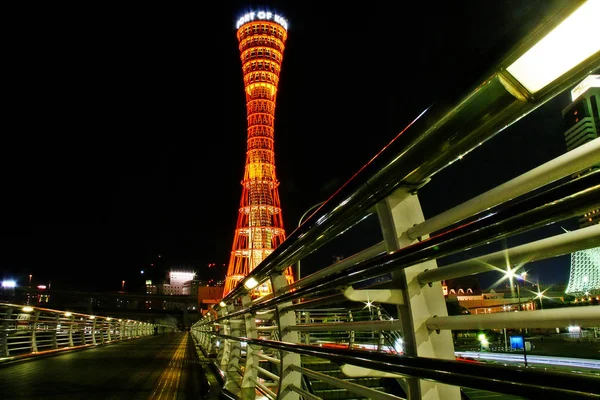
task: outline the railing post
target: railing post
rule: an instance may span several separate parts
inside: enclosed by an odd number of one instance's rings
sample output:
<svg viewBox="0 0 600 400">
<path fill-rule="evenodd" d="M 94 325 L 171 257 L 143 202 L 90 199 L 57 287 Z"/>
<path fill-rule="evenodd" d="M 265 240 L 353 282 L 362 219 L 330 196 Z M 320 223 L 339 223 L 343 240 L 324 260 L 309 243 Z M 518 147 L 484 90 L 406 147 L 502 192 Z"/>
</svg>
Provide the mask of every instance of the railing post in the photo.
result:
<svg viewBox="0 0 600 400">
<path fill-rule="evenodd" d="M 58 327 L 60 323 L 60 314 L 56 314 L 55 318 L 56 320 L 55 325 L 52 336 L 52 347 L 53 349 L 57 349 L 58 347 L 58 342 L 57 338 L 58 334 Z"/>
<path fill-rule="evenodd" d="M 348 349 L 352 349 L 354 345 L 355 341 L 355 331 L 353 330 L 351 331 L 350 331 L 348 347 Z M 349 322 L 353 322 L 353 315 L 351 310 L 349 310 L 348 313 L 348 318 Z"/>
<path fill-rule="evenodd" d="M 69 317 L 69 321 L 68 340 L 68 345 L 69 347 L 73 347 L 74 346 L 73 335 L 73 330 L 75 323 L 75 317 L 76 316 L 72 315 Z"/>
<path fill-rule="evenodd" d="M 307 332 L 304 332 L 304 343 L 306 344 L 310 344 L 311 337 L 309 331 L 305 331 Z M 306 324 L 310 323 L 310 311 L 305 311 L 305 315 L 304 322 Z"/>
<path fill-rule="evenodd" d="M 219 368 L 225 372 L 229 361 L 230 347 L 230 341 L 226 339 L 220 339 L 220 343 L 217 358 L 219 364 Z M 225 335 L 230 335 L 230 324 L 221 322 L 219 326 L 219 330 Z M 223 317 L 227 315 L 227 307 L 221 307 L 219 310 L 219 317 Z"/>
<path fill-rule="evenodd" d="M 378 342 L 377 351 L 381 352 L 383 348 L 385 341 L 385 335 L 384 331 L 379 331 L 379 338 Z M 377 307 L 377 315 L 379 320 L 381 321 L 383 320 L 383 316 L 381 312 L 381 307 Z"/>
<path fill-rule="evenodd" d="M 217 338 L 213 334 L 215 329 L 213 323 L 214 317 L 211 313 L 208 317 L 207 323 L 203 326 L 201 326 L 201 333 L 203 333 L 203 345 L 205 348 L 208 355 L 212 354 L 215 343 Z"/>
<path fill-rule="evenodd" d="M 8 334 L 9 326 L 12 314 L 12 309 L 7 307 L 2 326 L 2 333 L 0 336 L 1 341 L 0 346 L 1 344 L 0 351 L 0 356 L 4 356 L 9 357 L 8 338 Z"/>
<path fill-rule="evenodd" d="M 131 335 L 132 330 L 131 325 L 131 321 L 126 319 L 124 327 L 124 331 L 125 339 L 127 339 L 131 338 L 132 333 Z"/>
<path fill-rule="evenodd" d="M 212 324 L 213 316 L 209 312 L 206 316 L 203 324 L 197 326 L 197 329 L 192 329 L 195 333 L 198 340 L 199 344 L 205 351 L 207 355 L 211 353 L 213 345 L 211 340 L 212 334 Z"/>
<path fill-rule="evenodd" d="M 112 320 L 111 318 L 107 318 L 106 321 L 106 340 L 110 342 L 112 339 L 112 337 L 110 333 L 110 329 L 112 325 Z"/>
<path fill-rule="evenodd" d="M 438 333 L 428 330 L 425 321 L 431 316 L 447 316 L 447 310 L 440 282 L 422 286 L 418 283 L 417 274 L 425 270 L 437 268 L 436 260 L 432 260 L 397 271 L 392 274 L 395 288 L 402 290 L 404 298 L 403 304 L 397 306 L 398 316 L 401 323 L 405 354 L 411 356 L 417 356 L 442 359 L 455 360 L 451 331 L 442 331 Z M 417 194 L 412 192 L 414 188 L 401 187 L 377 205 L 377 212 L 385 243 L 387 252 L 396 251 L 413 243 L 407 236 L 406 231 L 413 226 L 424 221 L 424 217 Z M 415 378 L 408 378 L 404 381 L 409 399 L 423 398 L 426 393 L 428 399 L 460 400 L 460 388 Z"/>
<path fill-rule="evenodd" d="M 301 358 L 299 354 L 285 351 L 281 351 L 280 377 L 278 395 L 278 400 L 299 400 L 299 394 L 291 389 L 291 386 L 301 389 L 301 373 L 297 371 L 292 370 L 291 366 L 301 367 Z M 291 306 L 291 302 L 278 304 L 276 307 L 276 318 L 279 329 L 279 340 L 283 342 L 298 343 L 299 339 L 298 331 L 290 331 L 288 327 L 295 326 L 296 322 L 295 311 L 292 310 L 282 311 L 285 307 Z M 288 285 L 284 271 L 270 277 L 271 282 L 274 294 L 282 288 Z"/>
<path fill-rule="evenodd" d="M 96 324 L 97 318 L 94 318 L 92 321 L 92 328 L 91 326 L 92 334 L 92 344 L 95 345 L 97 344 L 96 337 Z"/>
<path fill-rule="evenodd" d="M 34 315 L 32 334 L 31 335 L 32 352 L 37 352 L 38 350 L 36 334 L 37 330 L 37 326 L 40 313 L 40 311 L 36 311 Z"/>
<path fill-rule="evenodd" d="M 86 345 L 85 329 L 88 322 L 81 317 L 80 318 L 77 322 L 77 325 L 79 329 L 79 335 L 81 340 L 81 345 Z M 82 322 L 83 320 L 83 324 Z"/>
<path fill-rule="evenodd" d="M 223 360 L 221 365 L 224 366 L 226 377 L 224 388 L 227 389 L 231 389 L 239 386 L 240 383 L 239 378 L 239 365 L 241 357 L 241 343 L 237 340 L 226 340 L 227 352 Z M 235 337 L 241 337 L 241 325 L 233 320 L 228 320 L 229 324 L 227 325 L 228 334 Z M 227 306 L 227 312 L 233 312 L 236 306 L 232 303 Z"/>
<path fill-rule="evenodd" d="M 246 361 L 244 373 L 241 386 L 242 389 L 250 389 L 254 390 L 255 386 L 255 380 L 257 379 L 258 373 L 256 368 L 259 364 L 259 360 L 257 354 L 260 348 L 255 348 L 254 345 L 246 344 Z M 245 325 L 246 337 L 254 339 L 257 339 L 256 320 L 255 315 L 249 313 L 244 315 L 244 323 Z M 251 298 L 247 293 L 241 297 L 242 307 L 245 308 L 251 304 Z"/>
</svg>

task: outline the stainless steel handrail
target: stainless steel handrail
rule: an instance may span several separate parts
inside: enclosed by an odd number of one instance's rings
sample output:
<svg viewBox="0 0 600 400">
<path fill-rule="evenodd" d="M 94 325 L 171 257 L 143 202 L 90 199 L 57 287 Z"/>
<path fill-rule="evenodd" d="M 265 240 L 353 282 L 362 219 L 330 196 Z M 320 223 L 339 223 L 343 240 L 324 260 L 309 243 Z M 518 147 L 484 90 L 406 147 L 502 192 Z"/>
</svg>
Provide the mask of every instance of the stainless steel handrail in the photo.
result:
<svg viewBox="0 0 600 400">
<path fill-rule="evenodd" d="M 221 338 L 237 341 L 243 341 L 249 344 L 294 353 L 308 355 L 330 360 L 339 363 L 344 363 L 409 376 L 417 376 L 445 383 L 533 398 L 561 395 L 571 399 L 597 399 L 600 394 L 600 377 L 593 375 L 577 375 L 553 371 L 521 370 L 498 365 L 480 364 L 474 365 L 457 361 L 405 356 L 367 351 L 356 351 L 280 342 L 276 341 L 246 338 L 217 334 Z"/>
<path fill-rule="evenodd" d="M 300 288 L 292 292 L 279 295 L 260 303 L 231 312 L 216 321 L 240 316 L 256 310 L 273 307 L 279 303 L 303 297 L 327 293 L 333 288 L 355 283 L 430 259 L 445 256 L 461 250 L 465 245 L 472 247 L 486 242 L 493 238 L 497 239 L 525 231 L 567 218 L 577 216 L 590 209 L 600 207 L 600 170 L 580 178 L 549 189 L 536 196 L 497 211 L 495 214 L 480 216 L 480 219 L 470 222 L 452 230 L 417 243 L 391 254 L 384 255 L 358 263 L 343 270 L 314 285 Z M 576 195 L 572 194 L 573 190 L 580 190 Z"/>
</svg>

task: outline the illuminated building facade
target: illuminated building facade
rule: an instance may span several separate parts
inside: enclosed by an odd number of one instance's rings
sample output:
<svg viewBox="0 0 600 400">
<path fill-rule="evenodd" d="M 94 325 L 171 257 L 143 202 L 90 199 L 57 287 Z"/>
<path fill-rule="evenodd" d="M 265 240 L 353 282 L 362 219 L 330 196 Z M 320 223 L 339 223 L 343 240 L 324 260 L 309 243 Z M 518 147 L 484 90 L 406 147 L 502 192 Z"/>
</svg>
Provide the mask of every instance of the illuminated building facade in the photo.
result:
<svg viewBox="0 0 600 400">
<path fill-rule="evenodd" d="M 174 296 L 173 301 L 153 299 L 151 297 L 144 302 L 147 309 L 164 309 L 162 310 L 181 309 L 186 303 L 176 297 L 181 296 L 197 296 L 199 286 L 203 283 L 195 279 L 196 273 L 191 271 L 171 270 L 168 274 L 168 283 L 155 284 L 152 280 L 146 280 L 146 294 L 154 295 L 169 296 Z"/>
<path fill-rule="evenodd" d="M 565 293 L 577 297 L 582 297 L 584 301 L 591 300 L 592 296 L 598 298 L 600 295 L 600 247 L 575 252 L 571 254 L 571 266 L 569 282 Z"/>
<path fill-rule="evenodd" d="M 600 75 L 589 75 L 571 91 L 572 103 L 562 111 L 563 118 L 565 125 L 565 138 L 567 146 L 567 150 L 571 150 L 586 143 L 598 139 L 600 132 Z M 589 300 L 591 296 L 600 296 L 600 247 L 575 252 L 571 254 L 571 265 L 569 282 L 565 293 L 578 297 Z M 600 223 L 600 209 L 595 209 L 587 212 L 579 218 L 579 226 L 582 228 Z M 600 163 L 586 171 L 582 171 L 579 175 L 587 173 L 600 168 Z"/>
<path fill-rule="evenodd" d="M 264 11 L 246 13 L 237 22 L 237 36 L 241 58 L 247 113 L 247 149 L 244 176 L 242 182 L 242 193 L 232 249 L 225 282 L 223 296 L 227 295 L 244 277 L 264 260 L 285 238 L 278 188 L 279 183 L 275 173 L 274 130 L 276 98 L 287 33 L 287 21 L 279 15 Z M 288 282 L 293 282 L 291 267 L 286 271 Z M 262 286 L 257 290 L 268 293 L 269 287 Z"/>
<path fill-rule="evenodd" d="M 572 103 L 565 108 L 562 112 L 565 129 L 564 134 L 568 151 L 572 150 L 599 137 L 600 131 L 600 75 L 590 75 L 585 79 L 571 91 Z M 600 210 L 596 209 L 588 212 L 580 217 L 579 222 L 580 227 L 584 227 L 600 223 Z M 582 171 L 581 174 L 600 168 L 599 163 L 587 171 Z"/>
</svg>

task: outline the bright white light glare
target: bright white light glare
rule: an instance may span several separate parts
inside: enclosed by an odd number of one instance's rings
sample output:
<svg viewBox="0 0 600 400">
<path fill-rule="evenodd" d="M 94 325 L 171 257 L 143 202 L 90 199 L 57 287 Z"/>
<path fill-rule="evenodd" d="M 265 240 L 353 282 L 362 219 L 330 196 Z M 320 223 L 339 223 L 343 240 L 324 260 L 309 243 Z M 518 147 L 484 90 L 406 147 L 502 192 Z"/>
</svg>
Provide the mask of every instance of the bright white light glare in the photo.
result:
<svg viewBox="0 0 600 400">
<path fill-rule="evenodd" d="M 598 28 L 598 21 L 600 21 L 600 1 L 594 0 L 589 0 L 576 10 L 553 30 L 507 68 L 508 72 L 522 84 L 530 93 L 534 94 L 556 79 L 576 66 L 600 50 L 600 32 Z"/>
<path fill-rule="evenodd" d="M 394 347 L 395 351 L 399 354 L 403 354 L 403 339 L 401 338 L 397 338 L 394 343 Z"/>
<path fill-rule="evenodd" d="M 95 317 L 96 316 L 93 315 L 89 316 L 89 319 L 95 319 Z"/>
<path fill-rule="evenodd" d="M 33 307 L 30 306 L 26 306 L 22 308 L 22 311 L 25 312 L 32 312 L 34 310 Z"/>
<path fill-rule="evenodd" d="M 252 277 L 250 277 L 244 284 L 245 288 L 250 290 L 251 289 L 256 288 L 254 287 L 258 286 L 258 281 L 256 281 L 256 279 Z"/>
<path fill-rule="evenodd" d="M 218 304 L 222 307 L 226 307 L 226 303 L 223 301 L 222 301 Z"/>
<path fill-rule="evenodd" d="M 12 288 L 16 287 L 16 281 L 12 280 L 3 280 L 2 283 L 2 287 L 7 288 Z"/>
<path fill-rule="evenodd" d="M 66 317 L 71 317 L 72 315 L 72 313 L 70 312 L 65 312 L 64 315 Z"/>
</svg>

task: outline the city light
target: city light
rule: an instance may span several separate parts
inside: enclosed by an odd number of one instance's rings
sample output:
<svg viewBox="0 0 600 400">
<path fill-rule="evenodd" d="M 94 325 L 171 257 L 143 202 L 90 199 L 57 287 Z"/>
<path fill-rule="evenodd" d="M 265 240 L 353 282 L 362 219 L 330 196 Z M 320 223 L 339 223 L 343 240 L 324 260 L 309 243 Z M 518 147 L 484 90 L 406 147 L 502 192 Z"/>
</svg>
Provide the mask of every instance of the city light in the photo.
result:
<svg viewBox="0 0 600 400">
<path fill-rule="evenodd" d="M 251 277 L 244 283 L 245 288 L 249 290 L 255 288 L 259 284 L 257 280 L 255 278 Z"/>
<path fill-rule="evenodd" d="M 223 301 L 222 300 L 219 304 L 219 306 L 224 307 L 226 307 L 226 303 Z"/>
<path fill-rule="evenodd" d="M 1 285 L 2 285 L 3 288 L 15 288 L 16 286 L 16 281 L 12 280 L 3 280 Z"/>
<path fill-rule="evenodd" d="M 25 312 L 32 312 L 34 310 L 33 307 L 30 306 L 26 306 L 22 308 L 22 311 Z"/>
<path fill-rule="evenodd" d="M 70 312 L 65 312 L 64 315 L 66 317 L 71 317 L 72 315 L 72 313 Z"/>
<path fill-rule="evenodd" d="M 598 21 L 600 17 L 600 1 L 590 0 L 583 4 L 553 30 L 513 63 L 506 69 L 520 84 L 532 94 L 536 93 L 582 62 L 600 51 L 600 35 L 598 31 Z"/>
</svg>

